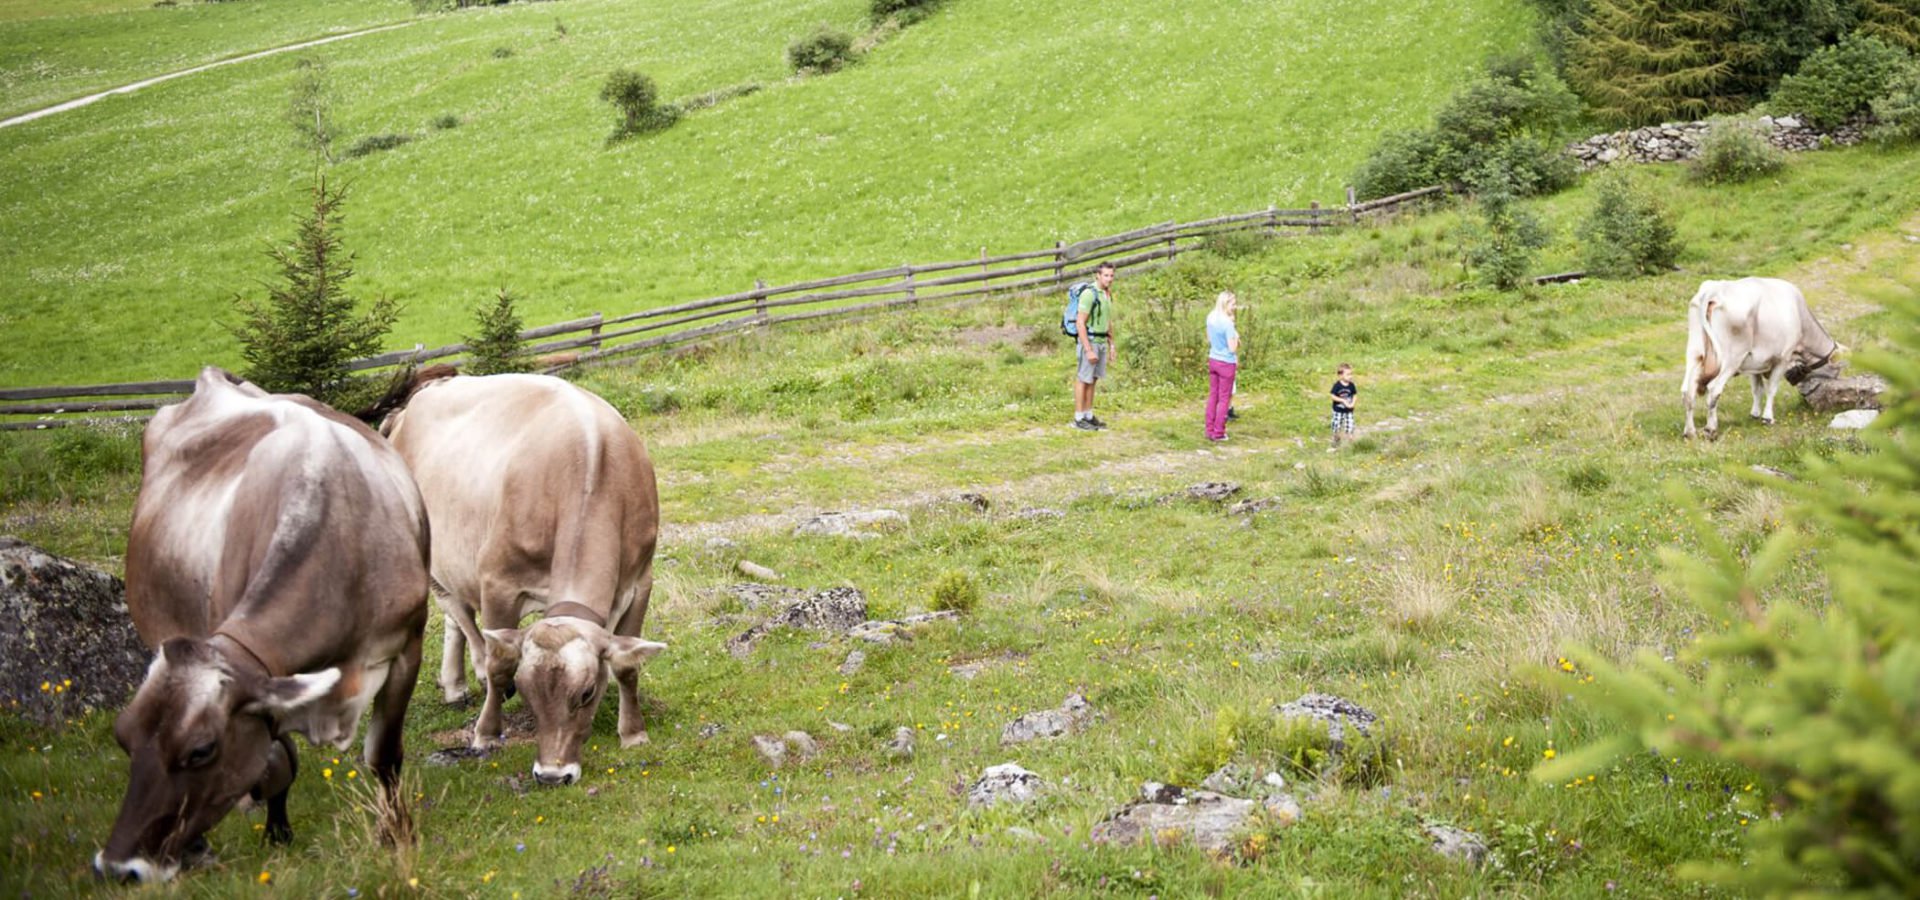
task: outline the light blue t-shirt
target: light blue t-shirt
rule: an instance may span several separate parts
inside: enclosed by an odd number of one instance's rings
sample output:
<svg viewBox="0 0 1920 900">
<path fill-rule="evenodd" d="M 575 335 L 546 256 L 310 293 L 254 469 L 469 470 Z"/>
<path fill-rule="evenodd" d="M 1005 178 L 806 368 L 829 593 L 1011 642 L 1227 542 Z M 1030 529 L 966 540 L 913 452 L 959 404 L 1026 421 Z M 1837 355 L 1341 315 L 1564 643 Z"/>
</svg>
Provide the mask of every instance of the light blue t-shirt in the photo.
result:
<svg viewBox="0 0 1920 900">
<path fill-rule="evenodd" d="M 1232 318 L 1218 310 L 1210 312 L 1206 320 L 1206 327 L 1210 343 L 1209 359 L 1237 365 L 1237 354 L 1230 347 L 1230 342 L 1238 337 L 1237 329 Z"/>
</svg>

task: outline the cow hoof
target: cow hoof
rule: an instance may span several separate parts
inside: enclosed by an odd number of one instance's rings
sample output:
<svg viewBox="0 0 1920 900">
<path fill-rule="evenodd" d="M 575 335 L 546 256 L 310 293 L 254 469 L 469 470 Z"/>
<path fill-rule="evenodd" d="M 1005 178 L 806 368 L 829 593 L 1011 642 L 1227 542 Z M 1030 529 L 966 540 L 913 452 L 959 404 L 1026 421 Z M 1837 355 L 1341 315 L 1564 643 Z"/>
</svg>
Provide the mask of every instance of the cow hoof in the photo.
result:
<svg viewBox="0 0 1920 900">
<path fill-rule="evenodd" d="M 269 822 L 265 829 L 266 840 L 273 845 L 285 845 L 291 843 L 293 839 L 293 831 L 290 824 Z"/>
<path fill-rule="evenodd" d="M 470 745 L 473 750 L 488 754 L 505 746 L 503 735 L 476 735 Z"/>
<path fill-rule="evenodd" d="M 650 744 L 650 738 L 646 731 L 641 731 L 633 735 L 622 735 L 620 740 L 623 749 L 630 749 L 641 745 Z"/>
<path fill-rule="evenodd" d="M 446 706 L 457 709 L 463 709 L 468 706 L 470 695 L 462 689 L 457 691 L 443 691 L 443 701 Z"/>
</svg>

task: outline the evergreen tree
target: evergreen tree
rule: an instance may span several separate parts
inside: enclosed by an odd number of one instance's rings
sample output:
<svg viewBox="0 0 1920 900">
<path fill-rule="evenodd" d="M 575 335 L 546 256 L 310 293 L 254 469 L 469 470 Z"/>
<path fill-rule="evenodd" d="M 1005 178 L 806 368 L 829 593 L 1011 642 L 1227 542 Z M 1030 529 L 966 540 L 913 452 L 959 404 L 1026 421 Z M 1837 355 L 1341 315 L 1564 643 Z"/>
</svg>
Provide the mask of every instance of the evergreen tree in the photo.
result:
<svg viewBox="0 0 1920 900">
<path fill-rule="evenodd" d="M 1594 0 L 1567 48 L 1566 66 L 1572 86 L 1583 96 L 1596 118 L 1619 124 L 1637 124 L 1675 118 L 1692 119 L 1745 107 L 1760 86 L 1752 83 L 1751 66 L 1765 54 L 1762 48 L 1741 39 L 1746 4 L 1740 0 Z"/>
<path fill-rule="evenodd" d="M 475 375 L 485 375 L 529 371 L 520 334 L 523 328 L 522 321 L 514 307 L 514 298 L 502 287 L 491 306 L 484 306 L 475 311 L 477 334 L 463 338 L 469 348 L 468 372 Z"/>
<path fill-rule="evenodd" d="M 1920 573 L 1920 360 L 1905 352 L 1861 353 L 1861 363 L 1887 377 L 1886 408 L 1860 439 L 1860 452 L 1842 451 L 1829 462 L 1810 455 L 1801 480 L 1764 482 L 1796 499 L 1789 516 L 1796 527 L 1781 529 L 1756 549 L 1730 547 L 1712 527 L 1699 503 L 1677 491 L 1676 500 L 1691 516 L 1706 559 L 1665 554 L 1682 597 L 1719 625 L 1671 661 L 1644 650 L 1626 667 L 1581 650 L 1571 655 L 1588 674 L 1573 689 L 1593 703 L 1610 708 L 1626 722 L 1619 734 L 1537 769 L 1537 778 L 1555 781 L 1594 771 L 1624 753 L 1680 755 L 1736 764 L 1752 772 L 1760 790 L 1741 812 L 1751 816 L 1747 859 L 1685 866 L 1680 873 L 1729 883 L 1742 895 L 1830 892 L 1886 897 L 1920 895 Z M 1768 590 L 1769 583 L 1798 559 L 1807 543 L 1815 543 L 1820 574 L 1802 598 Z M 1887 337 L 1894 348 L 1920 347 L 1920 304 L 1900 299 Z"/>
<path fill-rule="evenodd" d="M 337 232 L 345 196 L 342 190 L 329 187 L 322 174 L 312 187 L 312 212 L 299 220 L 297 234 L 291 246 L 269 248 L 268 254 L 280 269 L 282 282 L 268 285 L 264 302 L 237 296 L 234 303 L 241 318 L 230 330 L 242 345 L 246 379 L 271 392 L 301 392 L 324 402 L 339 404 L 349 388 L 349 361 L 376 353 L 397 316 L 398 306 L 386 299 L 376 300 L 365 314 L 356 312 L 357 302 L 345 292 L 345 284 L 353 275 L 351 254 L 345 252 Z"/>
<path fill-rule="evenodd" d="M 1469 264 L 1477 270 L 1482 281 L 1500 291 L 1512 290 L 1521 284 L 1537 250 L 1547 243 L 1547 233 L 1537 218 L 1517 205 L 1514 177 L 1504 167 L 1492 166 L 1473 176 L 1475 199 L 1481 215 L 1480 221 L 1467 230 L 1466 253 Z"/>
<path fill-rule="evenodd" d="M 1920 0 L 1859 0 L 1859 22 L 1856 31 L 1880 38 L 1888 43 L 1920 53 Z"/>
</svg>

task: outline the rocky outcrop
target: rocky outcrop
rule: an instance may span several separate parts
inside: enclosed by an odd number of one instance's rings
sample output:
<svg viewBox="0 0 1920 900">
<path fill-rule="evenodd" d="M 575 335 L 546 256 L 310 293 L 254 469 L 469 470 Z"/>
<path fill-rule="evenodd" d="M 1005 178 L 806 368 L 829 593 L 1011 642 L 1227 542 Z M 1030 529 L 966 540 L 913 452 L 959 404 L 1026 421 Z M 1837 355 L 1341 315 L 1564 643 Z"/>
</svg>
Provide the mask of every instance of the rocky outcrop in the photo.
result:
<svg viewBox="0 0 1920 900">
<path fill-rule="evenodd" d="M 1037 800 L 1044 790 L 1044 783 L 1036 774 L 1023 768 L 1017 764 L 1011 762 L 989 767 L 968 791 L 968 804 L 973 807 L 988 807 L 1006 803 L 1020 804 Z"/>
<path fill-rule="evenodd" d="M 132 626 L 122 581 L 108 573 L 48 553 L 11 537 L 0 537 L 0 708 L 44 724 L 56 724 L 89 708 L 112 709 L 124 703 L 144 678 L 151 656 Z"/>
<path fill-rule="evenodd" d="M 1038 739 L 1051 739 L 1065 736 L 1079 730 L 1092 714 L 1091 706 L 1082 695 L 1076 693 L 1068 696 L 1059 708 L 1025 714 L 1008 723 L 1003 730 L 1000 741 L 1001 745 L 1010 745 Z"/>
<path fill-rule="evenodd" d="M 1095 842 L 1130 846 L 1149 843 L 1162 846 L 1189 842 L 1210 854 L 1221 855 L 1231 852 L 1257 812 L 1263 812 L 1272 823 L 1285 827 L 1300 820 L 1301 809 L 1292 797 L 1281 794 L 1258 800 L 1231 797 L 1205 790 L 1193 790 L 1152 782 L 1143 785 L 1141 798 L 1115 811 L 1093 827 L 1090 837 Z"/>
<path fill-rule="evenodd" d="M 830 588 L 808 594 L 794 589 L 760 585 L 736 585 L 728 589 L 748 607 L 783 603 L 787 604 L 771 617 L 749 628 L 726 643 L 729 652 L 740 659 L 748 656 L 759 639 L 769 632 L 783 628 L 802 629 L 838 634 L 847 632 L 867 621 L 867 602 L 863 592 L 851 587 Z"/>
<path fill-rule="evenodd" d="M 1710 126 L 1705 120 L 1657 125 L 1593 136 L 1568 146 L 1565 151 L 1585 168 L 1592 168 L 1619 160 L 1638 162 L 1675 162 L 1698 157 L 1700 145 Z M 1794 116 L 1760 116 L 1757 121 L 1767 132 L 1769 140 L 1773 145 L 1789 152 L 1800 152 L 1830 146 L 1845 146 L 1859 143 L 1865 139 L 1865 128 L 1857 122 L 1824 132 L 1809 126 Z"/>
</svg>

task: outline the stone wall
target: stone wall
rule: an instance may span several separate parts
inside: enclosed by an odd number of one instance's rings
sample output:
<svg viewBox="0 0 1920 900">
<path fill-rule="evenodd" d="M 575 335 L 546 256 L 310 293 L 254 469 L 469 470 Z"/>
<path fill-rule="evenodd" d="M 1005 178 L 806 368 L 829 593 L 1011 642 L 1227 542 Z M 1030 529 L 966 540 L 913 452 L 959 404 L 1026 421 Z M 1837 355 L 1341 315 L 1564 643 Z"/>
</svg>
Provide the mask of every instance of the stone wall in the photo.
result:
<svg viewBox="0 0 1920 900">
<path fill-rule="evenodd" d="M 1705 120 L 1658 125 L 1594 136 L 1567 146 L 1566 153 L 1580 162 L 1584 170 L 1622 159 L 1638 162 L 1671 162 L 1689 160 L 1698 156 L 1700 144 L 1710 126 Z M 1859 143 L 1866 137 L 1861 123 L 1851 123 L 1824 133 L 1791 116 L 1762 116 L 1757 120 L 1769 133 L 1770 142 L 1788 152 L 1799 152 L 1832 145 L 1846 146 Z"/>
</svg>

